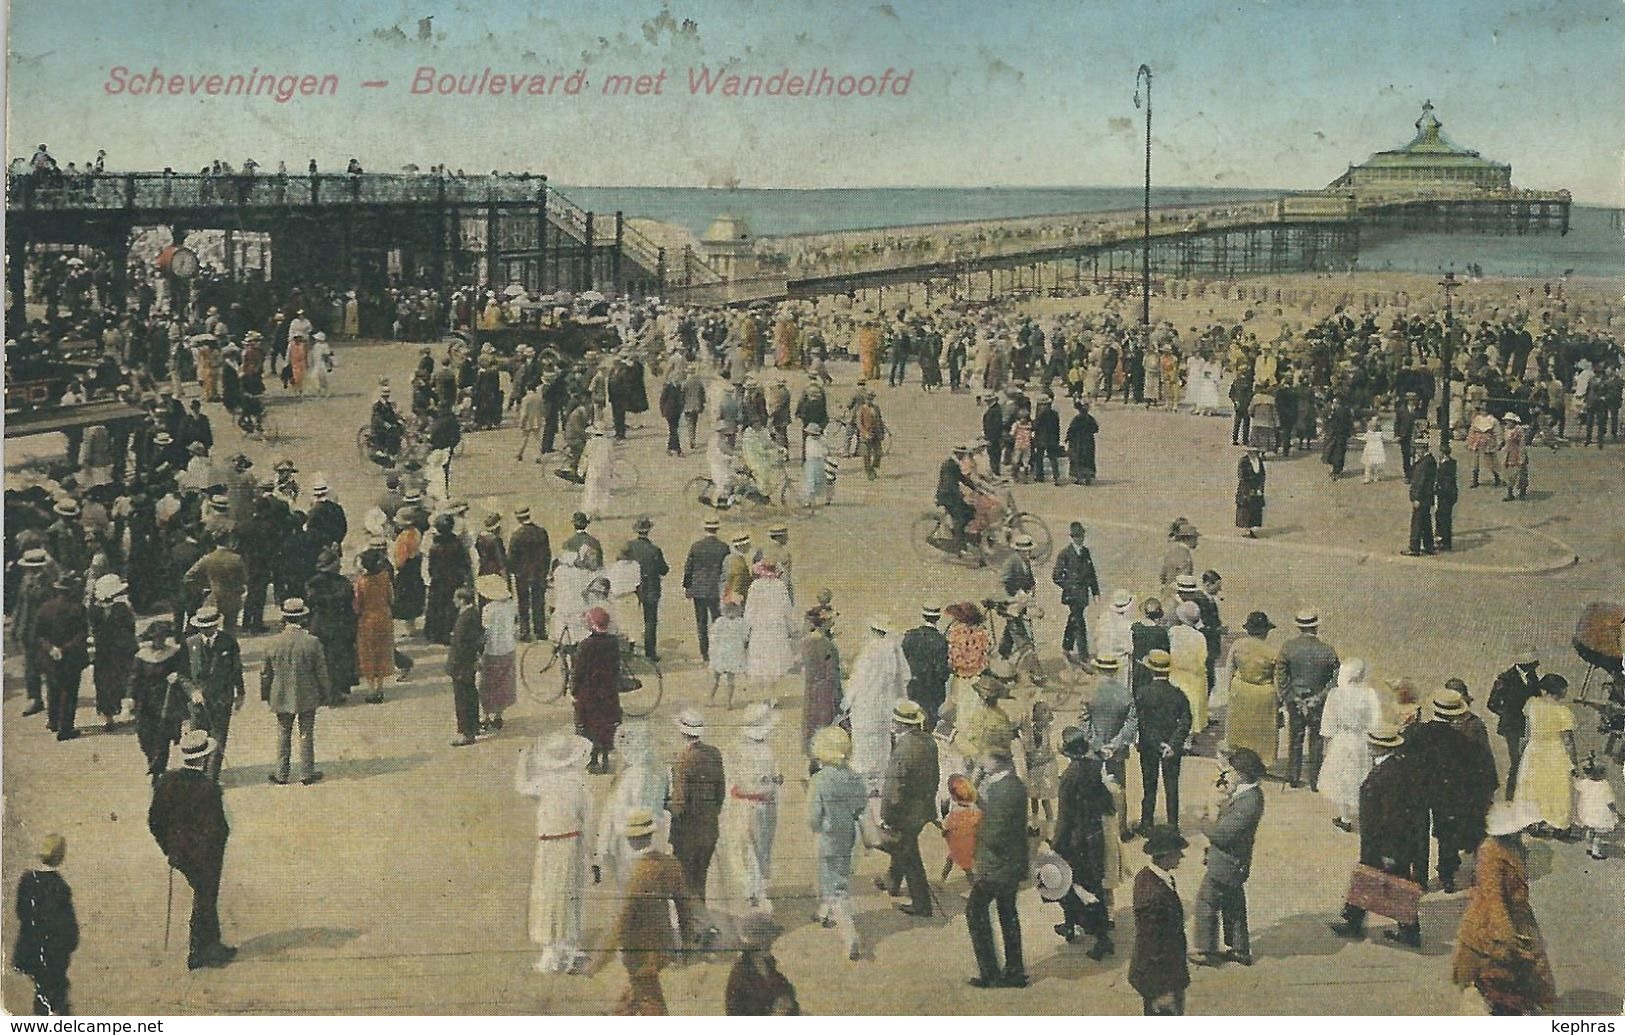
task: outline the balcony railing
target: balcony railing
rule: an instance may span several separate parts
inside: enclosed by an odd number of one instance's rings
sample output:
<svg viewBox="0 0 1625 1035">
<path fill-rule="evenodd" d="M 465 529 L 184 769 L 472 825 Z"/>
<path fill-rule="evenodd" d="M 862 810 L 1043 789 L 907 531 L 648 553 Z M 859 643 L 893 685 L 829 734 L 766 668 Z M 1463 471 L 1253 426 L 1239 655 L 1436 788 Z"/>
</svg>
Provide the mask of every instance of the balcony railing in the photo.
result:
<svg viewBox="0 0 1625 1035">
<path fill-rule="evenodd" d="M 7 174 L 7 210 L 12 211 L 47 210 L 72 211 L 257 207 L 299 207 L 352 204 L 377 205 L 430 204 L 465 205 L 531 203 L 538 201 L 546 183 L 538 177 L 516 176 L 447 177 L 403 174 L 343 174 L 285 175 L 273 173 L 214 175 L 141 172 L 84 176 L 73 178 Z"/>
</svg>

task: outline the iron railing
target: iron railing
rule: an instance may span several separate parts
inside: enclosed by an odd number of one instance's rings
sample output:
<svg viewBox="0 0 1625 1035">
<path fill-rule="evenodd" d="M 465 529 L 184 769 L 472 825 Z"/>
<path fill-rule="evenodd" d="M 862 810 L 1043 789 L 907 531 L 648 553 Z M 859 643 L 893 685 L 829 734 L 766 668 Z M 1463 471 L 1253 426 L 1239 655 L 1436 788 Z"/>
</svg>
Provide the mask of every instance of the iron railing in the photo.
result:
<svg viewBox="0 0 1625 1035">
<path fill-rule="evenodd" d="M 536 203 L 547 185 L 539 177 L 515 176 L 450 177 L 400 174 L 237 174 L 217 175 L 139 172 L 76 177 L 7 174 L 7 211 L 52 210 L 101 210 L 308 206 L 343 204 L 390 205 L 417 204 L 475 205 Z"/>
</svg>

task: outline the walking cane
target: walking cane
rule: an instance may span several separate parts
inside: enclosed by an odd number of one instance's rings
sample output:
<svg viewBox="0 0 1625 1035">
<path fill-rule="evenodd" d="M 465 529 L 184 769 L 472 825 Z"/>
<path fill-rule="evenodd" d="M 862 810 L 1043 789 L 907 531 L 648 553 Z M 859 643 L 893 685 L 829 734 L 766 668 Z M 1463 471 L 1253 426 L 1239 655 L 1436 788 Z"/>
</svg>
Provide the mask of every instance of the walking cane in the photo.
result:
<svg viewBox="0 0 1625 1035">
<path fill-rule="evenodd" d="M 168 869 L 168 891 L 166 899 L 166 911 L 163 946 L 166 952 L 169 947 L 169 943 L 173 901 L 174 876 L 176 871 L 172 865 Z"/>
</svg>

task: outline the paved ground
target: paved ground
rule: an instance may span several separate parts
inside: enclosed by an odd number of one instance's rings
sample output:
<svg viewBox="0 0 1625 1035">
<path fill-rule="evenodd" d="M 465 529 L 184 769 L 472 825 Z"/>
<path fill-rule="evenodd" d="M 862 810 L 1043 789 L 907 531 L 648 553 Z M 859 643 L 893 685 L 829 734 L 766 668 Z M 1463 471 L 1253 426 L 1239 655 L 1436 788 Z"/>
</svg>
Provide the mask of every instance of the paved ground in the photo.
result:
<svg viewBox="0 0 1625 1035">
<path fill-rule="evenodd" d="M 418 674 L 380 706 L 323 711 L 318 724 L 318 758 L 329 779 L 314 788 L 269 786 L 275 722 L 251 699 L 232 729 L 226 799 L 233 826 L 221 901 L 225 932 L 243 951 L 232 968 L 188 974 L 183 967 L 188 890 L 180 883 L 169 950 L 162 949 L 167 869 L 143 825 L 148 789 L 130 730 L 55 744 L 38 719 L 18 720 L 20 689 L 7 666 L 3 875 L 9 889 L 40 834 L 62 831 L 85 937 L 72 974 L 80 1012 L 589 1013 L 607 1010 L 624 983 L 619 965 L 599 952 L 591 977 L 537 977 L 524 926 L 534 827 L 529 802 L 512 791 L 514 757 L 526 740 L 569 722 L 566 707 L 522 698 L 503 733 L 473 749 L 451 750 L 452 710 L 439 652 L 413 647 Z M 1461 675 L 1481 703 L 1516 645 L 1533 641 L 1553 668 L 1578 682 L 1584 670 L 1567 641 L 1584 603 L 1621 597 L 1625 559 L 1618 513 L 1625 448 L 1535 454 L 1530 501 L 1506 505 L 1490 489 L 1464 490 L 1457 517 L 1459 549 L 1447 565 L 1400 558 L 1407 511 L 1403 484 L 1330 483 L 1312 456 L 1272 465 L 1266 537 L 1246 542 L 1231 527 L 1235 455 L 1226 422 L 1109 406 L 1101 410 L 1100 480 L 1093 488 L 1024 486 L 1017 497 L 1061 535 L 1068 520 L 1085 521 L 1104 586 L 1152 590 L 1168 520 L 1183 513 L 1207 532 L 1196 559 L 1226 575 L 1225 618 L 1234 625 L 1252 608 L 1283 618 L 1305 604 L 1322 610 L 1325 636 L 1343 655 L 1369 658 L 1376 678 L 1408 675 L 1428 686 Z M 1120 1013 L 1140 1008 L 1124 977 L 1132 923 L 1119 905 L 1120 956 L 1097 964 L 1050 933 L 1056 912 L 1027 890 L 1020 899 L 1032 989 L 976 992 L 957 879 L 939 893 L 950 917 L 920 922 L 898 915 L 868 883 L 884 859 L 861 859 L 856 910 L 868 956 L 848 963 L 834 933 L 808 923 L 813 866 L 795 743 L 801 687 L 788 681 L 778 695 L 786 713 L 775 742 L 787 769 L 773 896 L 786 932 L 776 951 L 809 1013 Z M 1447 973 L 1461 897 L 1425 899 L 1423 951 L 1397 950 L 1378 938 L 1350 945 L 1329 934 L 1358 846 L 1333 828 L 1325 802 L 1272 784 L 1249 894 L 1258 965 L 1198 973 L 1188 999 L 1192 1013 L 1451 1013 L 1459 1003 Z M 908 621 L 921 603 L 970 598 L 990 590 L 990 575 L 918 561 L 905 544 L 908 522 L 928 505 L 945 444 L 974 435 L 977 410 L 968 396 L 925 395 L 910 387 L 880 395 L 899 441 L 880 481 L 868 483 L 851 464 L 839 481 L 837 506 L 791 523 L 799 592 L 829 586 L 843 615 L 837 639 L 850 659 L 866 616 L 879 611 Z M 1564 1012 L 1616 1012 L 1625 996 L 1618 903 L 1625 901 L 1625 861 L 1591 862 L 1578 845 L 1538 843 L 1531 850 L 1534 907 L 1547 936 Z M 341 395 L 273 408 L 291 442 L 245 450 L 261 464 L 284 452 L 299 461 L 306 485 L 322 470 L 355 517 L 377 491 L 354 456 L 353 437 L 380 374 L 403 381 L 416 350 L 391 344 L 343 347 Z M 667 460 L 656 420 L 646 418 L 628 448 L 643 477 L 640 495 L 593 529 L 609 545 L 627 539 L 632 515 L 653 514 L 656 540 L 677 566 L 707 510 L 675 492 L 704 459 Z M 476 435 L 453 477 L 479 515 L 525 502 L 558 537 L 577 499 L 543 467 L 512 462 L 516 431 Z M 661 652 L 667 656 L 667 700 L 652 721 L 663 738 L 679 702 L 702 702 L 709 679 L 698 667 L 687 604 L 673 588 L 664 599 Z M 730 954 L 668 971 L 666 991 L 675 1012 L 719 1012 Z M 617 904 L 597 895 L 587 907 L 588 947 L 598 948 Z M 1213 776 L 1210 761 L 1186 766 L 1183 794 L 1193 814 Z M 710 707 L 707 717 L 724 748 L 733 740 L 730 714 Z M 1200 879 L 1194 853 L 1180 890 L 1189 902 Z M 728 519 L 760 534 L 772 514 Z M 8 974 L 5 1003 L 17 1010 L 22 987 Z M 1598 742 L 1582 709 L 1581 752 Z M 227 450 L 238 444 L 217 414 L 217 435 Z M 1040 636 L 1053 646 L 1061 627 L 1050 618 Z M 837 366 L 841 402 L 854 373 Z M 1051 587 L 1043 594 L 1052 616 L 1061 612 Z M 927 845 L 928 870 L 942 857 Z"/>
</svg>

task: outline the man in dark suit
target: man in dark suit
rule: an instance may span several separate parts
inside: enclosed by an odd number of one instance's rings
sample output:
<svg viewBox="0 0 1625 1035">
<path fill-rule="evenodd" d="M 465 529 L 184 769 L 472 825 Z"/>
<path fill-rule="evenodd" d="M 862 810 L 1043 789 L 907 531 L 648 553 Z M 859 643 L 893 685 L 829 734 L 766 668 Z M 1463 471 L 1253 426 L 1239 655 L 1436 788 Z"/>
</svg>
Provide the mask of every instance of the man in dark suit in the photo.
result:
<svg viewBox="0 0 1625 1035">
<path fill-rule="evenodd" d="M 646 657 L 652 661 L 659 661 L 656 647 L 659 604 L 662 591 L 662 579 L 669 571 L 669 566 L 660 548 L 648 538 L 654 523 L 644 515 L 635 521 L 633 528 L 636 537 L 625 545 L 623 556 L 637 563 L 641 572 L 637 594 L 641 604 L 644 621 L 643 647 Z"/>
<path fill-rule="evenodd" d="M 1451 551 L 1453 547 L 1453 510 L 1459 496 L 1458 463 L 1453 457 L 1449 441 L 1440 443 L 1435 478 L 1435 508 L 1433 524 L 1436 550 Z"/>
<path fill-rule="evenodd" d="M 82 673 L 89 663 L 88 641 L 89 633 L 88 616 L 79 594 L 77 581 L 71 573 L 64 572 L 54 581 L 54 594 L 41 605 L 34 620 L 34 640 L 27 648 L 36 652 L 38 669 L 43 675 L 46 688 L 48 727 L 60 742 L 79 737 L 75 722 Z"/>
<path fill-rule="evenodd" d="M 222 767 L 233 712 L 241 709 L 246 696 L 240 647 L 235 637 L 221 629 L 223 616 L 214 606 L 204 606 L 192 617 L 191 624 L 198 632 L 186 640 L 192 685 L 199 698 L 193 703 L 199 707 L 205 720 L 204 727 L 216 743 L 204 770 L 209 778 L 218 781 Z"/>
<path fill-rule="evenodd" d="M 1151 862 L 1136 875 L 1133 893 L 1133 912 L 1135 924 L 1134 948 L 1128 972 L 1129 983 L 1141 996 L 1145 1016 L 1183 1016 L 1186 990 L 1190 984 L 1183 910 L 1173 870 L 1177 868 L 1189 843 L 1173 828 L 1159 827 L 1149 832 L 1144 849 Z"/>
<path fill-rule="evenodd" d="M 1427 425 L 1419 422 L 1415 428 L 1423 440 L 1423 453 L 1409 467 L 1409 495 L 1411 503 L 1411 515 L 1409 547 L 1403 552 L 1407 557 L 1434 553 L 1432 518 L 1437 487 L 1438 461 L 1428 437 Z"/>
<path fill-rule="evenodd" d="M 1362 783 L 1359 796 L 1360 834 L 1360 864 L 1411 881 L 1420 864 L 1425 865 L 1428 813 L 1421 794 L 1426 778 L 1399 750 L 1406 743 L 1396 729 L 1379 727 L 1366 735 L 1372 752 L 1373 768 Z M 1330 925 L 1333 931 L 1344 938 L 1362 937 L 1367 910 L 1348 902 L 1343 911 L 1343 920 Z M 1414 947 L 1421 947 L 1420 921 L 1414 921 L 1384 933 L 1387 939 Z"/>
<path fill-rule="evenodd" d="M 1507 801 L 1513 800 L 1526 731 L 1525 708 L 1529 700 L 1539 694 L 1538 655 L 1533 647 L 1525 647 L 1516 657 L 1514 666 L 1497 676 L 1486 704 L 1487 710 L 1498 716 L 1497 733 L 1505 739 L 1509 756 L 1505 797 Z"/>
<path fill-rule="evenodd" d="M 530 507 L 520 507 L 514 512 L 517 526 L 509 541 L 507 554 L 514 585 L 518 615 L 519 638 L 527 643 L 545 632 L 545 586 L 552 559 L 550 540 L 547 531 L 532 522 Z"/>
<path fill-rule="evenodd" d="M 930 890 L 918 843 L 921 829 L 935 817 L 935 797 L 940 776 L 935 742 L 926 729 L 927 713 L 919 704 L 912 701 L 899 701 L 893 711 L 894 741 L 881 793 L 880 822 L 897 836 L 885 882 L 889 893 L 896 896 L 906 880 L 911 903 L 897 906 L 901 911 L 917 917 L 930 917 L 933 911 Z"/>
<path fill-rule="evenodd" d="M 1170 683 L 1171 657 L 1166 650 L 1157 649 L 1149 652 L 1143 664 L 1152 678 L 1133 696 L 1138 720 L 1138 745 L 1141 763 L 1143 792 L 1139 833 L 1146 834 L 1153 826 L 1159 774 L 1165 786 L 1166 814 L 1170 828 L 1177 833 L 1179 826 L 1179 784 L 1184 746 L 1191 730 L 1193 719 L 1189 700 L 1183 692 Z"/>
<path fill-rule="evenodd" d="M 720 520 L 709 517 L 703 524 L 704 535 L 691 545 L 685 563 L 683 578 L 684 595 L 693 601 L 699 649 L 703 660 L 709 661 L 709 626 L 711 621 L 720 615 L 722 568 L 730 552 L 729 546 L 719 538 Z"/>
<path fill-rule="evenodd" d="M 221 942 L 217 896 L 229 830 L 220 786 L 203 772 L 215 745 L 203 730 L 191 730 L 179 742 L 185 767 L 165 772 L 155 784 L 148 817 L 148 826 L 172 868 L 184 875 L 194 893 L 190 924 L 188 969 L 223 966 L 236 956 L 236 949 Z"/>
<path fill-rule="evenodd" d="M 1033 422 L 1033 466 L 1038 481 L 1043 482 L 1046 458 L 1052 471 L 1053 484 L 1059 486 L 1061 482 L 1059 465 L 1061 432 L 1059 414 L 1053 409 L 1053 399 L 1046 394 L 1039 399 L 1037 412 Z"/>
<path fill-rule="evenodd" d="M 318 546 L 330 545 L 341 547 L 348 530 L 347 518 L 343 507 L 330 497 L 330 490 L 326 482 L 317 482 L 312 488 L 313 503 L 306 518 L 306 528 Z"/>
<path fill-rule="evenodd" d="M 1168 628 L 1160 622 L 1165 614 L 1161 603 L 1156 597 L 1149 597 L 1141 604 L 1142 618 L 1131 626 L 1131 670 L 1128 676 L 1130 688 L 1136 694 L 1153 678 L 1143 663 L 1152 650 L 1170 651 Z"/>
<path fill-rule="evenodd" d="M 987 441 L 989 469 L 994 476 L 1001 474 L 1001 459 L 1003 454 L 1004 422 L 1003 410 L 996 394 L 991 393 L 986 397 L 987 407 L 982 414 L 982 426 L 983 438 Z"/>
<path fill-rule="evenodd" d="M 480 609 L 475 605 L 474 590 L 460 586 L 454 593 L 454 602 L 457 612 L 453 624 L 447 656 L 447 670 L 451 680 L 458 737 L 451 742 L 452 746 L 468 746 L 475 743 L 479 730 L 479 703 L 476 678 L 483 642 L 483 632 Z"/>
<path fill-rule="evenodd" d="M 1302 786 L 1305 764 L 1305 740 L 1307 744 L 1308 783 L 1311 790 L 1317 790 L 1324 747 L 1320 724 L 1326 698 L 1339 672 L 1340 660 L 1335 651 L 1318 636 L 1320 617 L 1313 609 L 1297 612 L 1294 621 L 1300 634 L 1284 644 L 1278 655 L 1275 677 L 1278 705 L 1284 710 L 1289 739 L 1289 785 L 1294 788 Z"/>
<path fill-rule="evenodd" d="M 980 974 L 969 983 L 978 988 L 1018 988 L 1027 986 L 1016 897 L 1021 882 L 1029 876 L 1029 849 L 1026 830 L 1027 788 L 1016 774 L 1008 748 L 998 750 L 981 761 L 987 774 L 978 790 L 983 816 L 976 838 L 972 885 L 965 908 L 969 935 Z M 994 943 L 990 907 L 997 906 L 1004 951 L 1004 964 L 1001 971 Z"/>
<path fill-rule="evenodd" d="M 1241 747 L 1222 761 L 1219 788 L 1227 794 L 1214 817 L 1204 824 L 1203 832 L 1207 838 L 1206 868 L 1194 907 L 1196 948 L 1190 962 L 1203 966 L 1215 966 L 1227 959 L 1246 965 L 1252 964 L 1245 891 L 1253 854 L 1255 836 L 1264 811 L 1264 799 L 1259 782 L 1268 770 L 1253 750 Z M 1221 917 L 1227 952 L 1220 953 L 1219 936 Z"/>
<path fill-rule="evenodd" d="M 1069 529 L 1070 543 L 1057 554 L 1052 570 L 1052 581 L 1060 588 L 1062 604 L 1069 610 L 1062 640 L 1062 650 L 1076 663 L 1083 663 L 1089 649 L 1086 620 L 1086 609 L 1091 600 L 1100 595 L 1098 576 L 1089 550 L 1085 545 L 1086 529 L 1080 522 L 1073 521 Z"/>
<path fill-rule="evenodd" d="M 718 823 L 726 786 L 722 755 L 716 747 L 703 742 L 705 720 L 696 710 L 686 709 L 678 716 L 677 724 L 685 745 L 674 761 L 667 808 L 671 816 L 669 841 L 675 856 L 682 866 L 692 898 L 704 902 L 707 876 L 718 838 Z"/>
<path fill-rule="evenodd" d="M 938 719 L 938 713 L 945 699 L 947 683 L 950 673 L 947 638 L 937 627 L 942 612 L 936 607 L 922 608 L 922 624 L 905 632 L 902 644 L 902 650 L 909 667 L 910 677 L 906 695 L 924 710 L 926 729 L 935 729 Z"/>
<path fill-rule="evenodd" d="M 1402 470 L 1405 480 L 1410 481 L 1412 477 L 1414 449 L 1414 436 L 1417 432 L 1417 405 L 1415 392 L 1406 392 L 1402 398 L 1396 405 L 1394 428 L 1395 439 L 1400 449 L 1402 461 Z"/>
<path fill-rule="evenodd" d="M 40 1016 L 70 1014 L 68 973 L 71 957 L 78 946 L 80 934 L 70 888 L 57 869 L 65 859 L 66 841 L 61 835 L 51 834 L 44 839 L 39 855 L 40 867 L 23 872 L 18 882 L 16 903 L 17 937 L 11 958 L 13 969 L 34 979 L 35 987 L 33 1014 Z"/>
<path fill-rule="evenodd" d="M 1468 705 L 1458 692 L 1446 688 L 1432 698 L 1432 720 L 1407 727 L 1402 753 L 1423 782 L 1422 796 L 1439 850 L 1438 874 L 1445 892 L 1453 894 L 1462 851 L 1472 853 L 1485 836 L 1485 818 L 1499 783 L 1494 759 L 1486 743 L 1475 742 L 1455 725 L 1455 719 L 1468 713 Z M 1426 888 L 1428 844 L 1423 839 L 1414 880 Z"/>
</svg>

